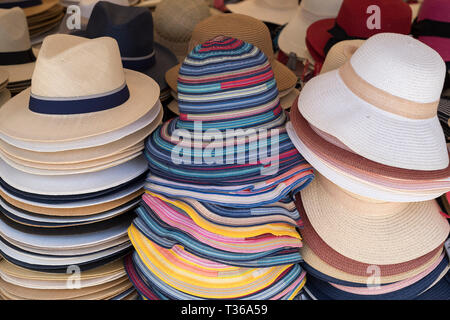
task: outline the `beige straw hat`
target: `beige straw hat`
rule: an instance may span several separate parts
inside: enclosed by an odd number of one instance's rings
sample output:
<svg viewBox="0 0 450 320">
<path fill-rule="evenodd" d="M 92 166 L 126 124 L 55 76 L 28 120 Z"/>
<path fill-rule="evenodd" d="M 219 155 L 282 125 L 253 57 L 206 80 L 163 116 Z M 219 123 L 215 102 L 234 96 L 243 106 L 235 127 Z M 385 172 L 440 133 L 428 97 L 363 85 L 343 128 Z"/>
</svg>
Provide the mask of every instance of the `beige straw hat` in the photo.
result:
<svg viewBox="0 0 450 320">
<path fill-rule="evenodd" d="M 357 261 L 369 264 L 395 264 L 413 260 L 430 252 L 442 244 L 448 236 L 450 229 L 449 223 L 440 213 L 440 208 L 435 200 L 428 201 L 407 203 L 384 202 L 366 198 L 353 194 L 340 188 L 316 171 L 316 177 L 308 188 L 301 190 L 301 197 L 306 214 L 315 231 L 326 244 L 344 256 Z"/>
<path fill-rule="evenodd" d="M 295 14 L 298 4 L 298 0 L 244 0 L 237 3 L 229 4 L 226 6 L 228 10 L 232 12 L 251 16 L 259 20 L 276 24 L 281 25 L 288 23 Z"/>
<path fill-rule="evenodd" d="M 0 9 L 0 53 L 7 54 L 9 55 L 8 60 L 13 62 L 4 62 L 0 61 L 0 72 L 9 72 L 9 83 L 22 82 L 20 81 L 30 80 L 35 66 L 35 57 L 37 52 L 31 48 L 31 44 L 26 17 L 23 10 L 17 7 L 10 9 Z"/>
<path fill-rule="evenodd" d="M 281 97 L 283 91 L 285 96 L 294 88 L 297 82 L 297 78 L 291 70 L 275 59 L 270 33 L 266 25 L 257 19 L 245 15 L 237 14 L 225 14 L 210 17 L 197 24 L 192 34 L 186 54 L 192 50 L 196 46 L 216 36 L 221 35 L 232 37 L 248 42 L 259 48 L 268 58 L 271 64 Z M 166 74 L 166 80 L 173 92 L 177 92 L 177 85 L 178 73 L 182 63 L 168 70 Z"/>
<path fill-rule="evenodd" d="M 323 65 L 320 74 L 325 73 L 339 68 L 346 63 L 345 62 L 349 61 L 352 56 L 355 52 L 366 40 L 346 40 L 337 43 L 331 48 L 327 55 Z"/>
<path fill-rule="evenodd" d="M 27 142 L 58 142 L 71 141 L 113 132 L 133 123 L 145 115 L 156 105 L 159 95 L 159 87 L 153 79 L 139 72 L 123 69 L 119 49 L 116 41 L 107 37 L 92 39 L 60 34 L 49 36 L 44 40 L 32 79 L 32 87 L 22 92 L 6 103 L 0 110 L 0 135 Z"/>
<path fill-rule="evenodd" d="M 210 16 L 211 12 L 204 0 L 165 0 L 157 5 L 153 15 L 154 19 L 154 38 L 155 42 L 159 43 L 165 47 L 169 48 L 177 57 L 179 61 L 183 61 L 188 52 L 189 41 L 193 31 L 197 23 Z"/>
</svg>

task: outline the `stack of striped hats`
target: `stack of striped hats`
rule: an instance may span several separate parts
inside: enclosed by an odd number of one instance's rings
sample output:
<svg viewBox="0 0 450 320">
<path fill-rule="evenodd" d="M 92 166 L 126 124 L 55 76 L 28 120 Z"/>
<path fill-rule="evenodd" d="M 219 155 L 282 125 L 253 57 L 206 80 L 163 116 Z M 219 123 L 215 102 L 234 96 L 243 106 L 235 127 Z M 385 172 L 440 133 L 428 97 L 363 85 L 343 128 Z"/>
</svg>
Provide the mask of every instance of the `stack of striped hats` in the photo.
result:
<svg viewBox="0 0 450 320">
<path fill-rule="evenodd" d="M 139 72 L 123 69 L 118 45 L 114 39 L 105 37 L 91 40 L 69 35 L 52 35 L 45 39 L 33 75 L 32 87 L 15 96 L 0 108 L 0 254 L 6 259 L 0 265 L 0 296 L 10 299 L 114 299 L 133 298 L 135 291 L 124 270 L 122 259 L 132 248 L 126 231 L 135 217 L 133 209 L 139 203 L 148 169 L 143 152 L 145 138 L 160 124 L 163 114 L 159 98 L 159 87 L 153 79 Z"/>
<path fill-rule="evenodd" d="M 280 106 L 276 82 L 267 57 L 255 46 L 234 38 L 219 36 L 194 48 L 181 66 L 178 84 L 180 103 L 180 116 L 165 123 L 151 135 L 146 144 L 146 155 L 151 172 L 147 179 L 146 190 L 138 215 L 129 230 L 129 236 L 136 250 L 126 263 L 127 273 L 144 299 L 201 299 L 214 298 L 290 299 L 295 297 L 305 283 L 305 273 L 300 266 L 301 257 L 298 250 L 303 245 L 296 229 L 303 226 L 291 196 L 307 185 L 313 178 L 312 169 L 291 143 L 285 129 L 286 116 Z"/>
<path fill-rule="evenodd" d="M 385 33 L 368 38 L 359 48 L 355 48 L 356 43 L 336 45 L 330 50 L 329 55 L 348 53 L 338 69 L 321 74 L 308 82 L 291 110 L 288 133 L 299 150 L 317 170 L 316 177 L 309 187 L 298 193 L 296 204 L 305 227 L 300 231 L 304 242 L 301 252 L 304 261 L 301 266 L 308 272 L 307 292 L 312 299 L 448 299 L 450 291 L 449 274 L 449 258 L 443 246 L 450 232 L 449 223 L 435 199 L 450 190 L 450 174 L 449 159 L 444 136 L 436 113 L 445 73 L 445 65 L 437 53 L 413 38 L 399 34 Z"/>
</svg>

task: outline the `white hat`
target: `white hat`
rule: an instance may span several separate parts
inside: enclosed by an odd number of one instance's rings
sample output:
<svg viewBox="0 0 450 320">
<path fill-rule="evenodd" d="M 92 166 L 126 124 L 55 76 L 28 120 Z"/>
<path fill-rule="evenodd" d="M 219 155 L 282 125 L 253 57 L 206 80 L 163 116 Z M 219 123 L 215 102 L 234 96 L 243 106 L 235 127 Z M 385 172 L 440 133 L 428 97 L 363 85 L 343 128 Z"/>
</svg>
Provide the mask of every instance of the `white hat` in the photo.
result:
<svg viewBox="0 0 450 320">
<path fill-rule="evenodd" d="M 343 0 L 303 0 L 297 10 L 295 15 L 283 29 L 279 35 L 278 44 L 282 51 L 288 54 L 294 52 L 298 58 L 304 58 L 311 57 L 307 49 L 305 41 L 306 37 L 306 32 L 309 26 L 316 21 L 336 17 L 338 13 Z"/>
<path fill-rule="evenodd" d="M 298 6 L 298 0 L 246 0 L 233 4 L 229 4 L 226 6 L 228 10 L 234 13 L 238 13 L 248 15 L 253 17 L 262 21 L 268 22 L 280 25 L 283 25 L 289 22 L 294 15 Z"/>
<path fill-rule="evenodd" d="M 437 116 L 437 109 L 445 77 L 445 63 L 437 52 L 417 40 L 405 35 L 386 33 L 382 33 L 369 38 L 354 54 L 350 60 L 339 69 L 318 76 L 309 81 L 302 90 L 298 103 L 299 111 L 310 124 L 339 140 L 355 153 L 370 160 L 393 167 L 416 170 L 438 170 L 446 168 L 449 164 L 449 160 L 444 135 Z"/>
</svg>

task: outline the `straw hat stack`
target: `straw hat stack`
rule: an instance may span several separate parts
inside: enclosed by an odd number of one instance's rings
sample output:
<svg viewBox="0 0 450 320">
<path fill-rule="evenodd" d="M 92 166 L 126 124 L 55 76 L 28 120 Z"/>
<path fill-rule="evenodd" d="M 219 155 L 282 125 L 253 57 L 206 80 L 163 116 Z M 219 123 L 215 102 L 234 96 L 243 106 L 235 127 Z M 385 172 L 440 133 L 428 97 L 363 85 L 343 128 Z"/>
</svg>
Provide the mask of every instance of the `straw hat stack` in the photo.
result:
<svg viewBox="0 0 450 320">
<path fill-rule="evenodd" d="M 195 46 L 181 65 L 178 78 L 180 116 L 165 123 L 152 134 L 146 143 L 146 155 L 150 169 L 142 205 L 137 211 L 138 215 L 129 230 L 129 236 L 136 251 L 125 264 L 130 278 L 141 296 L 146 299 L 242 299 L 293 299 L 305 284 L 305 274 L 298 263 L 302 259 L 298 250 L 302 243 L 296 228 L 300 228 L 302 223 L 291 196 L 310 183 L 313 177 L 312 169 L 295 149 L 285 131 L 286 116 L 279 103 L 276 81 L 268 57 L 257 47 L 247 42 L 226 36 L 219 36 Z"/>
<path fill-rule="evenodd" d="M 268 58 L 274 74 L 281 101 L 281 104 L 284 109 L 289 108 L 299 92 L 295 87 L 297 83 L 297 79 L 294 73 L 284 65 L 275 59 L 269 30 L 265 24 L 254 18 L 245 15 L 237 14 L 225 14 L 210 17 L 197 24 L 192 34 L 192 37 L 189 43 L 188 53 L 196 46 L 216 36 L 221 35 L 232 37 L 248 42 L 259 48 Z M 178 115 L 180 114 L 178 105 L 177 86 L 177 80 L 181 63 L 176 66 L 168 70 L 165 77 L 174 99 L 168 106 L 171 111 Z"/>
<path fill-rule="evenodd" d="M 365 42 L 345 41 L 332 47 L 324 64 L 325 72 L 309 81 L 291 110 L 288 133 L 296 147 L 318 171 L 316 179 L 296 199 L 297 207 L 303 219 L 304 227 L 301 232 L 304 242 L 301 252 L 308 275 L 307 293 L 314 299 L 430 299 L 447 299 L 450 291 L 449 274 L 449 261 L 443 245 L 450 232 L 449 223 L 435 199 L 450 190 L 450 177 L 448 153 L 444 136 L 437 117 L 437 107 L 445 73 L 444 63 L 436 52 L 411 37 L 390 33 L 374 35 Z"/>
<path fill-rule="evenodd" d="M 27 19 L 30 36 L 33 38 L 37 37 L 53 29 L 59 25 L 64 16 L 63 7 L 59 4 L 58 0 L 13 0 L 0 3 L 0 8 L 9 9 L 7 8 L 19 7 L 23 8 Z"/>
<path fill-rule="evenodd" d="M 204 0 L 163 0 L 156 8 L 154 12 L 154 35 L 155 41 L 168 48 L 177 56 L 178 61 L 183 61 L 188 51 L 189 41 L 195 26 L 201 21 L 211 15 L 210 9 Z"/>
<path fill-rule="evenodd" d="M 92 299 L 115 298 L 129 298 L 134 290 L 125 276 L 121 260 L 129 252 L 131 245 L 126 231 L 135 215 L 131 211 L 139 202 L 147 171 L 147 163 L 142 153 L 145 138 L 155 129 L 162 119 L 162 109 L 159 100 L 159 87 L 153 79 L 139 72 L 123 69 L 118 45 L 114 39 L 105 37 L 91 40 L 69 35 L 53 35 L 45 38 L 33 75 L 32 87 L 15 96 L 0 108 L 0 245 L 0 253 L 9 263 L 4 262 L 0 267 L 2 278 L 1 295 L 6 298 L 64 299 L 69 298 Z M 66 277 L 56 273 L 69 273 L 72 268 L 79 271 L 74 277 L 78 277 L 81 291 L 62 288 Z"/>
<path fill-rule="evenodd" d="M 14 95 L 31 86 L 31 77 L 33 72 L 38 51 L 31 48 L 30 38 L 27 23 L 26 17 L 22 9 L 16 7 L 11 9 L 0 9 L 0 72 L 3 73 L 3 79 L 8 79 L 8 82 L 2 81 L 2 85 L 6 84 L 6 88 Z"/>
<path fill-rule="evenodd" d="M 72 33 L 73 35 L 82 36 L 88 38 L 96 38 L 105 36 L 114 38 L 118 43 L 122 58 L 122 63 L 125 68 L 141 72 L 149 76 L 158 83 L 160 90 L 160 99 L 163 103 L 170 98 L 170 91 L 164 77 L 167 70 L 168 70 L 177 64 L 177 58 L 169 49 L 153 41 L 153 21 L 152 14 L 146 8 L 138 7 L 127 7 L 103 1 L 101 1 L 95 5 L 88 24 L 85 30 Z"/>
</svg>

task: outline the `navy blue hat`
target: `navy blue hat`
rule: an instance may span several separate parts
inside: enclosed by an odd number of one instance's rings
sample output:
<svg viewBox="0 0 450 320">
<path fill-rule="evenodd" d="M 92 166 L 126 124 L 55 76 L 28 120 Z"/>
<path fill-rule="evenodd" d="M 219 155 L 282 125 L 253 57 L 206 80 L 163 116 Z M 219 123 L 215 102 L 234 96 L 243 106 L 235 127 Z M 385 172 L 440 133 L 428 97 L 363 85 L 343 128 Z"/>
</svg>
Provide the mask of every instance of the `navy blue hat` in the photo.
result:
<svg viewBox="0 0 450 320">
<path fill-rule="evenodd" d="M 94 38 L 107 36 L 115 39 L 118 43 L 124 68 L 135 70 L 146 74 L 154 79 L 159 84 L 161 92 L 168 88 L 164 78 L 166 71 L 178 63 L 176 56 L 168 49 L 153 41 L 153 20 L 151 12 L 147 8 L 141 7 L 128 7 L 117 5 L 109 2 L 101 1 L 95 5 L 88 23 L 86 30 L 72 33 L 74 35 L 90 38 Z"/>
</svg>

